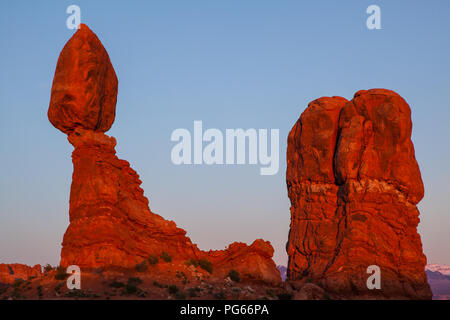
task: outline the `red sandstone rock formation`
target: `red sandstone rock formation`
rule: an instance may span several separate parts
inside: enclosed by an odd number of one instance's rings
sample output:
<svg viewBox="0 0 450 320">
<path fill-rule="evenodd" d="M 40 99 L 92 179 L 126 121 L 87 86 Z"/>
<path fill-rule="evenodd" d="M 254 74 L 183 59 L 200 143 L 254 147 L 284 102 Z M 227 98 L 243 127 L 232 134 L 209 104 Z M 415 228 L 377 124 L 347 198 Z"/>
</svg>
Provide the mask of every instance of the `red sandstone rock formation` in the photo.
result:
<svg viewBox="0 0 450 320">
<path fill-rule="evenodd" d="M 21 264 L 0 264 L 0 283 L 8 284 L 12 283 L 17 279 L 26 280 L 31 277 L 39 277 L 42 273 L 42 269 L 40 265 L 36 265 L 33 267 Z"/>
<path fill-rule="evenodd" d="M 82 128 L 96 131 L 107 132 L 111 127 L 114 120 L 118 86 L 118 81 L 113 67 L 106 51 L 97 36 L 85 25 L 81 24 L 80 28 L 76 33 L 67 43 L 60 54 L 57 64 L 51 92 L 51 99 L 48 114 L 50 122 L 57 128 L 67 134 L 71 133 L 76 128 Z"/>
<path fill-rule="evenodd" d="M 132 267 L 146 259 L 150 254 L 158 256 L 164 251 L 170 255 L 174 261 L 182 262 L 191 259 L 207 259 L 212 262 L 215 274 L 226 274 L 233 268 L 240 272 L 243 278 L 265 281 L 275 283 L 281 280 L 280 275 L 272 259 L 273 249 L 270 243 L 258 239 L 250 246 L 238 243 L 232 244 L 227 250 L 204 252 L 199 250 L 176 224 L 150 211 L 148 201 L 140 187 L 141 182 L 137 173 L 132 169 L 127 161 L 119 159 L 115 154 L 116 140 L 104 134 L 111 126 L 114 120 L 117 89 L 117 79 L 107 53 L 94 33 L 85 24 L 79 29 L 62 50 L 56 69 L 48 117 L 53 125 L 68 135 L 68 140 L 75 148 L 72 155 L 74 170 L 72 180 L 70 199 L 70 224 L 63 238 L 60 265 L 65 266 L 74 264 L 84 268 L 111 267 Z"/>
<path fill-rule="evenodd" d="M 327 291 L 342 297 L 372 297 L 430 299 L 431 293 L 424 270 L 426 262 L 417 228 L 419 221 L 419 212 L 416 206 L 423 196 L 424 190 L 419 168 L 415 158 L 413 145 L 410 138 L 412 129 L 409 106 L 402 97 L 392 91 L 380 89 L 358 91 L 350 102 L 340 97 L 324 97 L 311 102 L 291 131 L 288 138 L 286 179 L 291 206 L 291 223 L 287 251 L 289 256 L 288 279 L 310 281 L 320 285 Z M 369 265 L 378 265 L 381 269 L 381 290 L 369 290 L 365 284 L 369 275 L 366 271 Z"/>
</svg>

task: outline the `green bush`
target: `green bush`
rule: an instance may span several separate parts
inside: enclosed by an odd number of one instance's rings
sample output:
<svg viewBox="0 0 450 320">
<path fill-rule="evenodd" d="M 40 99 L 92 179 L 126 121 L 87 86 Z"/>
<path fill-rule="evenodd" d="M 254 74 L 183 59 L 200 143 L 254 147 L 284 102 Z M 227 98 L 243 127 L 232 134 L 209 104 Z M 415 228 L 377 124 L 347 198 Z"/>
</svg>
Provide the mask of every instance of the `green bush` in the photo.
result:
<svg viewBox="0 0 450 320">
<path fill-rule="evenodd" d="M 60 291 L 64 284 L 64 282 L 59 282 L 61 283 L 58 283 L 54 289 L 56 293 L 60 294 L 61 293 Z"/>
<path fill-rule="evenodd" d="M 138 287 L 138 285 L 142 284 L 142 280 L 140 278 L 136 277 L 130 277 L 128 280 L 127 284 L 125 286 L 125 293 L 128 294 L 134 294 L 140 292 L 140 290 Z"/>
<path fill-rule="evenodd" d="M 44 272 L 47 273 L 53 270 L 53 267 L 49 264 L 47 264 L 44 268 Z"/>
<path fill-rule="evenodd" d="M 148 267 L 146 261 L 142 261 L 141 263 L 136 264 L 135 269 L 139 272 L 143 272 L 147 271 Z"/>
<path fill-rule="evenodd" d="M 114 281 L 110 283 L 110 287 L 116 288 L 120 288 L 125 286 L 125 284 L 121 282 L 114 280 Z"/>
<path fill-rule="evenodd" d="M 232 281 L 236 282 L 240 282 L 240 277 L 239 272 L 237 272 L 237 271 L 233 269 L 229 271 L 228 276 Z"/>
<path fill-rule="evenodd" d="M 155 281 L 154 280 L 153 285 L 160 288 L 164 288 L 167 287 L 163 284 L 158 283 L 160 282 Z"/>
<path fill-rule="evenodd" d="M 4 294 L 8 289 L 8 286 L 6 285 L 2 286 L 1 284 L 0 286 L 0 296 Z"/>
<path fill-rule="evenodd" d="M 25 298 L 21 293 L 19 288 L 17 287 L 15 287 L 12 293 L 12 298 L 15 299 L 21 299 Z"/>
<path fill-rule="evenodd" d="M 128 284 L 138 285 L 142 284 L 142 280 L 138 277 L 130 277 L 128 280 Z"/>
<path fill-rule="evenodd" d="M 38 298 L 41 299 L 43 295 L 42 291 L 42 287 L 43 286 L 39 285 L 37 287 Z"/>
<path fill-rule="evenodd" d="M 13 287 L 15 288 L 19 288 L 25 281 L 23 279 L 19 278 L 17 278 L 17 280 L 16 278 L 12 284 Z"/>
<path fill-rule="evenodd" d="M 276 296 L 275 293 L 273 289 L 267 289 L 266 291 L 267 295 L 268 295 L 273 298 L 277 297 Z"/>
<path fill-rule="evenodd" d="M 161 256 L 160 255 L 161 259 L 162 259 L 166 262 L 170 262 L 172 261 L 172 257 L 167 253 L 168 252 L 162 251 Z"/>
<path fill-rule="evenodd" d="M 170 294 L 176 294 L 179 290 L 179 288 L 175 285 L 170 285 L 168 288 Z"/>
<path fill-rule="evenodd" d="M 58 266 L 56 270 L 55 279 L 58 280 L 65 280 L 68 275 L 65 268 L 61 266 Z"/>
<path fill-rule="evenodd" d="M 197 289 L 199 288 L 190 288 L 189 287 L 188 292 L 189 297 L 197 297 L 197 294 L 199 290 Z"/>
<path fill-rule="evenodd" d="M 218 300 L 225 300 L 226 298 L 226 296 L 224 292 L 222 291 L 220 291 L 216 293 L 215 292 L 214 297 Z"/>
<path fill-rule="evenodd" d="M 137 292 L 138 291 L 138 287 L 134 284 L 131 283 L 127 283 L 125 287 L 125 292 L 128 294 L 133 294 Z"/>
<path fill-rule="evenodd" d="M 159 261 L 158 257 L 154 255 L 150 254 L 148 258 L 148 263 L 152 266 L 156 265 Z"/>
<path fill-rule="evenodd" d="M 206 259 L 200 259 L 198 262 L 199 267 L 212 274 L 213 272 L 213 267 L 211 262 Z"/>
<path fill-rule="evenodd" d="M 175 294 L 175 298 L 178 300 L 186 300 L 186 294 L 182 292 L 178 292 L 176 293 Z"/>
<path fill-rule="evenodd" d="M 281 300 L 291 300 L 292 298 L 292 294 L 288 293 L 281 293 L 277 294 L 278 299 Z"/>
<path fill-rule="evenodd" d="M 192 266 L 191 265 L 195 267 L 198 267 L 198 261 L 194 259 L 189 259 L 191 260 L 188 260 L 184 263 L 188 266 Z"/>
<path fill-rule="evenodd" d="M 88 293 L 78 289 L 74 289 L 72 290 L 68 290 L 70 291 L 66 292 L 64 296 L 66 297 L 83 298 L 90 298 L 91 296 L 92 295 Z"/>
</svg>

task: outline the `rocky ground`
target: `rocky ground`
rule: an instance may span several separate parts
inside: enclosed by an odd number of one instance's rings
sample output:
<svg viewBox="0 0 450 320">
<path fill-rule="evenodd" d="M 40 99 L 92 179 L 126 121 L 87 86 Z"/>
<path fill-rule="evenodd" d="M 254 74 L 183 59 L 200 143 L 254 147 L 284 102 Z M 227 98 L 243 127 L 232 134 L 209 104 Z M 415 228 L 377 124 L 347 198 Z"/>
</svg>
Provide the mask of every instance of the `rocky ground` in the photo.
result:
<svg viewBox="0 0 450 320">
<path fill-rule="evenodd" d="M 312 284 L 298 284 L 285 282 L 275 285 L 271 285 L 258 281 L 242 280 L 238 272 L 232 272 L 225 277 L 215 275 L 213 271 L 204 266 L 183 264 L 168 262 L 159 262 L 154 265 L 147 264 L 144 268 L 138 270 L 116 269 L 95 269 L 81 272 L 81 289 L 68 290 L 66 282 L 68 276 L 63 268 L 52 268 L 48 265 L 42 274 L 37 276 L 31 276 L 26 279 L 17 278 L 10 284 L 0 284 L 0 300 L 39 299 L 53 300 L 58 299 L 159 299 L 163 300 L 180 299 L 229 299 L 252 300 L 325 299 L 329 298 L 322 289 Z"/>
</svg>

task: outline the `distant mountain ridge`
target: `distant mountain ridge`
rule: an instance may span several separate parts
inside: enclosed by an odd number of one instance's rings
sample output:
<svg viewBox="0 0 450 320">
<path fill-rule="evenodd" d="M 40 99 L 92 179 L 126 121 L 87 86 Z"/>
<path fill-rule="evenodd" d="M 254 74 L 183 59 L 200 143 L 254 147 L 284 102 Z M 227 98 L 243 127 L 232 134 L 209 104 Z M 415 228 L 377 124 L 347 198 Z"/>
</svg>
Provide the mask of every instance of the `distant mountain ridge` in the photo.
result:
<svg viewBox="0 0 450 320">
<path fill-rule="evenodd" d="M 450 266 L 437 264 L 431 264 L 426 266 L 426 270 L 434 272 L 438 272 L 444 275 L 449 276 L 450 276 Z"/>
<path fill-rule="evenodd" d="M 279 271 L 283 282 L 284 280 L 285 282 L 287 275 L 287 268 L 286 266 L 278 265 L 277 268 Z"/>
</svg>

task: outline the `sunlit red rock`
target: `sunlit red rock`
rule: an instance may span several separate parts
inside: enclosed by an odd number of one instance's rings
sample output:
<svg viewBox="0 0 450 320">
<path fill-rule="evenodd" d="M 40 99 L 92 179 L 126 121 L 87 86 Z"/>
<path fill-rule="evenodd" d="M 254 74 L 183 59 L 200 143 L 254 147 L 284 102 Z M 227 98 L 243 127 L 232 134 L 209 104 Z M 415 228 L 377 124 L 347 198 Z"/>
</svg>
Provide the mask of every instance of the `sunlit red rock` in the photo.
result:
<svg viewBox="0 0 450 320">
<path fill-rule="evenodd" d="M 280 282 L 281 278 L 280 274 L 275 264 L 272 260 L 274 250 L 270 243 L 261 239 L 256 239 L 249 247 L 245 243 L 235 242 L 229 245 L 227 249 L 223 250 L 210 251 L 203 254 L 204 257 L 212 262 L 217 272 L 225 275 L 232 269 L 238 271 L 242 278 L 250 280 L 261 281 L 276 284 Z"/>
<path fill-rule="evenodd" d="M 281 281 L 280 275 L 272 259 L 273 249 L 269 242 L 257 240 L 250 246 L 240 243 L 234 243 L 224 250 L 205 252 L 198 249 L 186 235 L 186 231 L 177 227 L 173 221 L 167 221 L 149 209 L 148 200 L 144 195 L 138 175 L 130 166 L 128 162 L 117 157 L 115 149 L 116 139 L 103 134 L 111 127 L 114 120 L 117 86 L 117 79 L 107 53 L 96 36 L 86 26 L 82 26 L 68 42 L 61 53 L 54 77 L 51 100 L 48 115 L 52 124 L 67 134 L 69 142 L 75 147 L 72 156 L 74 168 L 70 196 L 70 224 L 63 238 L 60 264 L 64 266 L 77 265 L 85 269 L 112 267 L 132 268 L 148 259 L 149 255 L 160 257 L 163 252 L 172 258 L 171 263 L 186 268 L 186 261 L 205 259 L 212 263 L 215 276 L 226 276 L 231 269 L 239 271 L 243 279 L 277 283 Z"/>
<path fill-rule="evenodd" d="M 53 81 L 48 117 L 51 123 L 57 128 L 65 133 L 70 133 L 76 128 L 81 128 L 104 132 L 109 130 L 114 120 L 118 86 L 118 81 L 113 67 L 106 51 L 97 36 L 85 25 L 81 24 L 80 28 L 64 47 L 59 57 Z"/>
<path fill-rule="evenodd" d="M 350 102 L 338 97 L 320 99 L 311 102 L 289 134 L 287 156 L 287 183 L 291 206 L 291 225 L 287 249 L 289 257 L 288 279 L 310 281 L 319 285 L 327 291 L 341 297 L 371 297 L 429 299 L 431 295 L 424 269 L 426 262 L 417 228 L 419 221 L 419 212 L 416 205 L 423 197 L 424 189 L 411 138 L 411 111 L 406 101 L 393 91 L 382 89 L 358 91 Z M 378 265 L 381 269 L 381 290 L 369 290 L 365 284 L 369 275 L 366 271 L 369 265 Z"/>
<path fill-rule="evenodd" d="M 39 277 L 42 273 L 42 269 L 40 265 L 36 265 L 32 267 L 25 265 L 15 263 L 17 264 L 0 264 L 0 283 L 9 284 L 13 283 L 17 279 L 27 280 L 31 277 Z"/>
</svg>

